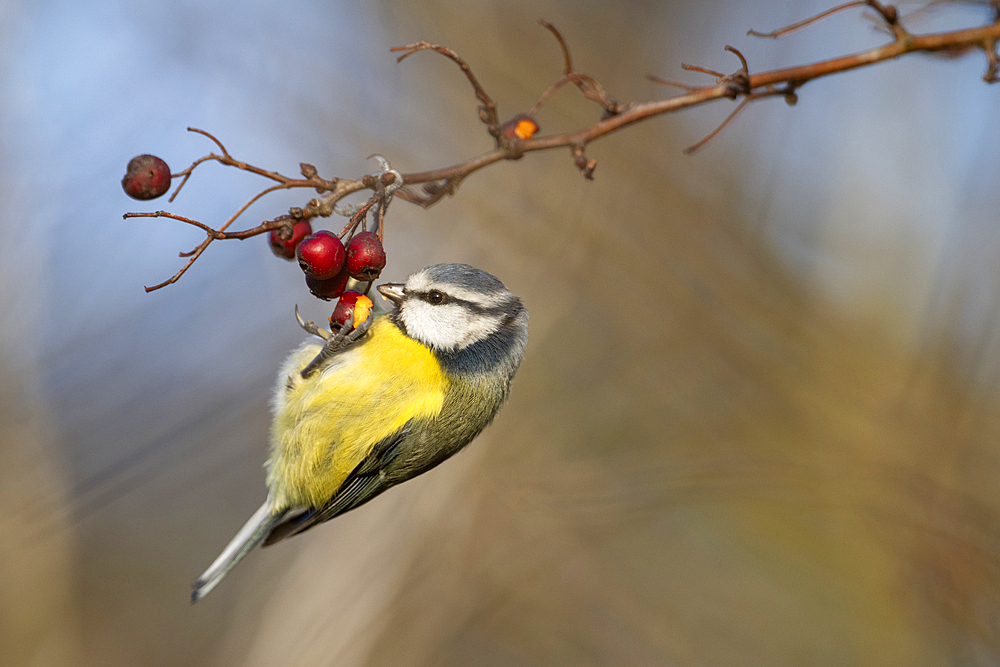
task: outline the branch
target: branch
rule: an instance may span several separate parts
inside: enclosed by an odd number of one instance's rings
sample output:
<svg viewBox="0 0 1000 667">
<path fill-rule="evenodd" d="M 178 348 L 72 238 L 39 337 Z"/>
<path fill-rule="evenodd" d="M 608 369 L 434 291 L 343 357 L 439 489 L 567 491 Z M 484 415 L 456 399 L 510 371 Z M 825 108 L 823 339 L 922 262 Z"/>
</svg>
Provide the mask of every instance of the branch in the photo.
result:
<svg viewBox="0 0 1000 667">
<path fill-rule="evenodd" d="M 858 53 L 799 66 L 751 74 L 747 59 L 733 47 L 725 47 L 740 59 L 741 67 L 729 75 L 701 67 L 683 64 L 683 69 L 717 77 L 713 85 L 690 85 L 650 76 L 652 81 L 685 90 L 681 95 L 658 101 L 620 103 L 609 96 L 595 78 L 575 71 L 566 41 L 552 23 L 540 22 L 556 39 L 563 53 L 564 75 L 542 92 L 531 111 L 500 124 L 497 104 L 474 75 L 470 66 L 451 49 L 426 42 L 391 48 L 400 61 L 422 50 L 432 50 L 454 61 L 466 75 L 480 104 L 478 115 L 495 141 L 494 149 L 455 164 L 432 170 L 399 174 L 383 163 L 383 171 L 354 180 L 338 178 L 321 179 L 312 165 L 301 164 L 303 178 L 292 178 L 233 159 L 221 142 L 206 131 L 187 128 L 214 141 L 222 154 L 209 153 L 172 177 L 183 177 L 169 201 L 173 201 L 196 167 L 209 160 L 265 177 L 276 184 L 256 194 L 217 229 L 193 220 L 162 211 L 151 213 L 128 213 L 123 217 L 169 217 L 205 230 L 207 238 L 191 252 L 180 254 L 189 260 L 169 281 L 145 289 L 152 291 L 176 281 L 214 240 L 247 238 L 292 225 L 297 220 L 341 214 L 352 218 L 341 235 L 352 233 L 370 209 L 374 209 L 380 237 L 388 201 L 387 188 L 406 201 L 428 207 L 453 194 L 467 176 L 499 161 L 520 159 L 525 153 L 568 147 L 574 164 L 586 178 L 592 178 L 597 162 L 586 157 L 587 144 L 643 120 L 722 99 L 741 100 L 735 109 L 712 133 L 684 151 L 689 154 L 704 146 L 752 102 L 780 95 L 789 105 L 797 102 L 797 90 L 809 81 L 833 74 L 845 72 L 919 52 L 954 56 L 981 49 L 988 65 L 983 80 L 996 83 L 1000 67 L 996 46 L 1000 36 L 1000 2 L 992 0 L 993 22 L 979 27 L 921 35 L 911 33 L 901 25 L 896 7 L 873 0 L 860 0 L 843 4 L 804 21 L 767 33 L 748 31 L 752 36 L 776 38 L 849 8 L 864 6 L 875 11 L 892 39 L 889 43 Z M 591 126 L 569 132 L 533 138 L 538 127 L 533 118 L 547 99 L 567 83 L 573 83 L 584 97 L 601 105 L 603 116 Z M 319 195 L 302 207 L 294 207 L 285 215 L 240 232 L 224 231 L 254 203 L 273 191 L 294 188 L 314 188 Z M 363 189 L 374 193 L 365 205 L 341 210 L 336 203 Z"/>
</svg>

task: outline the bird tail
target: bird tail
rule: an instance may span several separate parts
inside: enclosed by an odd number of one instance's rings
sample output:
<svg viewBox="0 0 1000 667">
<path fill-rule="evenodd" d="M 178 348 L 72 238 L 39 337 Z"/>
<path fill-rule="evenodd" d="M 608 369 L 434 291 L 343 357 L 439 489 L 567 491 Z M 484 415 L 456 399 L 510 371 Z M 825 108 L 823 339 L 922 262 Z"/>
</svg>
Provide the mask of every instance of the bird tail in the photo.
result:
<svg viewBox="0 0 1000 667">
<path fill-rule="evenodd" d="M 255 512 L 212 564 L 194 583 L 191 598 L 192 605 L 197 602 L 211 591 L 233 567 L 239 563 L 248 553 L 265 539 L 272 529 L 283 517 L 286 511 L 274 512 L 269 499 Z"/>
</svg>

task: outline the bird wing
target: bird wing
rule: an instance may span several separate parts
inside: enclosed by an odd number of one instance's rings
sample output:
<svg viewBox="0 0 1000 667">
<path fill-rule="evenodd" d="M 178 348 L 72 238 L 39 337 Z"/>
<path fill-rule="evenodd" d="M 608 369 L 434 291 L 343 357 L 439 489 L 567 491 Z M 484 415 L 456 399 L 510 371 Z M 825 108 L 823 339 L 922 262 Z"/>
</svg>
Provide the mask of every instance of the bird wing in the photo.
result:
<svg viewBox="0 0 1000 667">
<path fill-rule="evenodd" d="M 370 500 L 393 484 L 386 481 L 383 472 L 399 453 L 400 445 L 408 435 L 412 424 L 412 419 L 398 432 L 376 444 L 368 455 L 350 474 L 329 502 L 319 509 L 306 509 L 291 513 L 273 527 L 263 543 L 265 547 L 298 534 L 320 523 L 324 522 L 359 506 Z"/>
</svg>

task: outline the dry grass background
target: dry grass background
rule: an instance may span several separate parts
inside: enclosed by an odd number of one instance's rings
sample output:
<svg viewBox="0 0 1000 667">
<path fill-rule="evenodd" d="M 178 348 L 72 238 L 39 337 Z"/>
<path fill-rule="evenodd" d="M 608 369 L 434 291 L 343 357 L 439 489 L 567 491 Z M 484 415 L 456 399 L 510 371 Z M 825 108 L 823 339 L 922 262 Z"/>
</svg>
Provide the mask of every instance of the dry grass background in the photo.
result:
<svg viewBox="0 0 1000 667">
<path fill-rule="evenodd" d="M 5 4 L 0 132 L 6 158 L 0 203 L 8 243 L 0 248 L 0 488 L 5 508 L 0 563 L 0 652 L 17 665 L 742 665 L 746 664 L 971 665 L 1000 661 L 1000 453 L 997 418 L 997 183 L 996 91 L 979 82 L 981 58 L 947 62 L 917 58 L 808 85 L 795 109 L 771 102 L 754 107 L 698 157 L 679 155 L 728 111 L 721 106 L 654 121 L 593 145 L 597 181 L 584 182 L 563 153 L 535 155 L 473 175 L 454 198 L 426 212 L 397 203 L 389 229 L 389 280 L 438 261 L 464 261 L 492 271 L 525 300 L 532 317 L 531 341 L 509 405 L 473 447 L 434 471 L 302 538 L 255 554 L 203 603 L 187 606 L 187 587 L 261 500 L 269 388 L 282 356 L 301 336 L 290 315 L 296 301 L 317 319 L 325 308 L 309 299 L 294 266 L 279 264 L 257 240 L 212 249 L 179 284 L 147 297 L 140 289 L 169 275 L 197 236 L 170 223 L 119 223 L 120 212 L 137 209 L 116 184 L 129 156 L 149 150 L 178 168 L 208 148 L 185 125 L 213 130 L 236 156 L 291 173 L 302 159 L 329 175 L 357 175 L 377 151 L 406 171 L 443 165 L 487 148 L 466 83 L 451 64 L 425 53 L 394 66 L 387 47 L 423 39 L 447 44 L 466 57 L 507 114 L 527 108 L 561 68 L 555 43 L 533 21 L 543 16 L 564 30 L 578 65 L 623 99 L 662 95 L 641 79 L 648 71 L 675 78 L 681 61 L 726 68 L 725 43 L 744 47 L 755 69 L 815 60 L 878 40 L 855 15 L 777 43 L 742 40 L 746 28 L 772 28 L 825 7 L 813 1 L 775 7 L 754 3 L 427 3 L 308 3 L 297 9 L 229 4 Z M 209 221 L 226 216 L 258 184 L 207 169 L 173 209 Z M 595 112 L 565 92 L 539 117 L 544 132 L 577 127 Z M 277 198 L 250 218 L 271 217 L 294 200 Z M 927 24 L 979 20 L 973 7 Z"/>
</svg>

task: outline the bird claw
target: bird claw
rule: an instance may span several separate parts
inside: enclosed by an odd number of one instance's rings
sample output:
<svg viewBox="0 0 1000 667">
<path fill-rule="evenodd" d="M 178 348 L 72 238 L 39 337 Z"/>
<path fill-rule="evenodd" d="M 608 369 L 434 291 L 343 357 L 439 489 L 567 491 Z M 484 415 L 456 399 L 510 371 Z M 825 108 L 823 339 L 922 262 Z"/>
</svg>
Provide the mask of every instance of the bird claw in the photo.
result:
<svg viewBox="0 0 1000 667">
<path fill-rule="evenodd" d="M 325 330 L 317 325 L 312 321 L 303 321 L 296 304 L 295 309 L 295 316 L 300 327 L 310 334 L 317 336 L 327 341 L 329 341 L 332 335 L 330 331 Z"/>
<path fill-rule="evenodd" d="M 356 327 L 354 325 L 354 313 L 353 311 L 348 314 L 348 318 L 333 338 L 338 338 L 343 337 L 343 341 L 338 349 L 348 346 L 362 337 L 367 333 L 373 323 L 374 315 L 374 309 L 368 311 L 367 318 Z M 326 345 L 332 345 L 334 341 L 330 341 Z"/>
<path fill-rule="evenodd" d="M 369 310 L 368 317 L 355 328 L 353 319 L 354 313 L 349 313 L 347 320 L 343 323 L 337 333 L 332 335 L 324 330 L 319 330 L 328 334 L 324 346 L 312 361 L 302 369 L 301 374 L 302 378 L 307 378 L 315 372 L 324 362 L 335 354 L 345 349 L 360 339 L 369 331 L 374 319 L 374 312 Z M 318 328 L 311 322 L 302 323 L 300 318 L 300 324 L 304 329 L 306 324 L 313 324 L 313 327 Z"/>
</svg>

